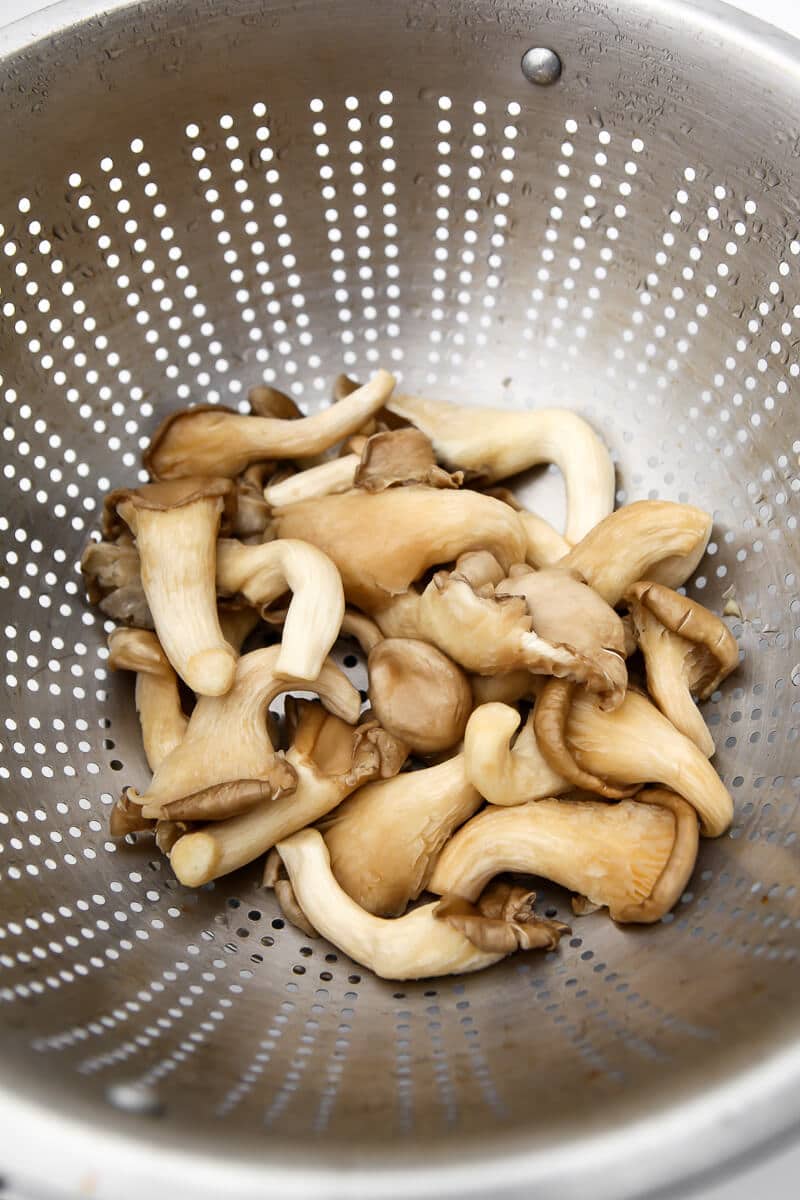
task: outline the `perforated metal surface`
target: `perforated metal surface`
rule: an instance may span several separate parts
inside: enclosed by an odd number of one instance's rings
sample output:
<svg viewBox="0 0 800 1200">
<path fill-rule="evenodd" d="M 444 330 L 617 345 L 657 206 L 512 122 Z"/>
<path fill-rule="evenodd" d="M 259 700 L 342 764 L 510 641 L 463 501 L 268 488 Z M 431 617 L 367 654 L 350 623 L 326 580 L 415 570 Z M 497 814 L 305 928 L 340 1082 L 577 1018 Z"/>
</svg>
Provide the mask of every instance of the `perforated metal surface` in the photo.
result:
<svg viewBox="0 0 800 1200">
<path fill-rule="evenodd" d="M 703 10 L 664 5 L 337 4 L 286 9 L 250 0 L 229 6 L 157 2 L 123 9 L 21 51 L 4 64 L 0 251 L 4 541 L 0 975 L 6 1081 L 22 1090 L 63 1152 L 58 1175 L 30 1149 L 31 1114 L 8 1143 L 13 1175 L 120 1197 L 152 1171 L 156 1194 L 190 1180 L 194 1195 L 214 1194 L 213 1161 L 245 1192 L 262 1178 L 289 1191 L 313 1186 L 317 1194 L 466 1190 L 534 1180 L 555 1194 L 623 1195 L 694 1169 L 786 1125 L 797 1115 L 778 1095 L 797 1039 L 800 672 L 800 540 L 798 536 L 800 237 L 796 205 L 798 80 L 782 53 Z M 276 381 L 310 409 L 327 402 L 332 377 L 343 368 L 362 376 L 379 362 L 430 395 L 518 406 L 567 402 L 602 429 L 618 462 L 619 502 L 654 496 L 695 502 L 714 511 L 715 531 L 693 593 L 717 611 L 732 583 L 744 618 L 734 626 L 746 663 L 707 707 L 720 769 L 737 805 L 730 836 L 703 846 L 695 879 L 675 913 L 653 930 L 614 927 L 602 913 L 580 919 L 557 955 L 517 957 L 478 977 L 399 986 L 376 981 L 329 947 L 284 926 L 253 869 L 195 894 L 178 886 L 148 840 L 117 846 L 106 838 L 107 812 L 122 783 L 146 780 L 129 679 L 106 673 L 105 627 L 83 602 L 77 559 L 109 486 L 134 480 L 145 439 L 163 413 L 191 399 L 242 405 L 249 384 Z M 518 66 L 529 45 L 557 47 L 565 72 L 549 90 L 529 85 Z M 562 505 L 558 477 L 545 473 L 526 492 L 554 512 Z M 748 1115 L 747 1070 L 781 1069 Z M 729 1098 L 682 1110 L 720 1086 Z M 646 1117 L 657 1154 L 633 1128 Z M 351 1176 L 323 1174 L 331 1163 L 359 1170 Z M 564 894 L 545 897 L 566 917 Z"/>
</svg>

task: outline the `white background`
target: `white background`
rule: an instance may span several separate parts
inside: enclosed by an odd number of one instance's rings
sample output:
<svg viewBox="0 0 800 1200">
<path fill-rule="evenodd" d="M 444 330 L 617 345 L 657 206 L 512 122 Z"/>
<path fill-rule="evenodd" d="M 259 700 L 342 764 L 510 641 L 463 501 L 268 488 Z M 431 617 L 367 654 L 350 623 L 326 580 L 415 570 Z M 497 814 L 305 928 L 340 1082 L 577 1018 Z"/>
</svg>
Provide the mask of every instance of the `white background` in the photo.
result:
<svg viewBox="0 0 800 1200">
<path fill-rule="evenodd" d="M 795 1200 L 800 1194 L 800 1148 L 785 1151 L 769 1161 L 738 1175 L 736 1179 L 725 1184 L 703 1189 L 697 1195 L 697 1200 L 751 1200 L 759 1194 L 766 1200 Z M 800 0 L 739 0 L 737 7 L 790 32 L 800 39 Z M 44 0 L 0 0 L 0 24 L 7 24 L 32 12 L 50 7 Z M 759 1100 L 755 1096 L 752 1103 L 757 1104 Z"/>
</svg>

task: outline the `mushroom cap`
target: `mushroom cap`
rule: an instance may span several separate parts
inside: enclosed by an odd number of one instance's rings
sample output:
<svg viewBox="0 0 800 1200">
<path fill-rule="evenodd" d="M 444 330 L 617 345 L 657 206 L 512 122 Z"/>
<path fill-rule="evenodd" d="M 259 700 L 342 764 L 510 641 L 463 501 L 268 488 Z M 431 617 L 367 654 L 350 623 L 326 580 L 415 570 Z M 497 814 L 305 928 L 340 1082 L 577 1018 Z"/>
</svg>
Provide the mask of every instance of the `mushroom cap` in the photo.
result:
<svg viewBox="0 0 800 1200">
<path fill-rule="evenodd" d="M 515 512 L 500 502 L 467 490 L 445 490 L 413 485 L 400 489 L 392 488 L 372 494 L 359 489 L 289 506 L 276 515 L 278 537 L 306 539 L 329 555 L 340 571 L 348 601 L 369 613 L 383 608 L 392 597 L 404 592 L 433 565 L 456 560 L 463 552 L 473 549 L 490 549 L 506 570 L 524 556 L 524 541 Z"/>
<path fill-rule="evenodd" d="M 437 488 L 458 488 L 463 481 L 463 472 L 457 471 L 451 474 L 438 466 L 430 440 L 418 430 L 412 427 L 379 432 L 368 438 L 361 454 L 361 461 L 355 473 L 355 485 L 369 492 L 381 491 L 391 487 L 419 484 Z"/>
<path fill-rule="evenodd" d="M 570 927 L 562 922 L 536 916 L 534 909 L 536 893 L 510 881 L 498 877 L 488 885 L 476 903 L 457 895 L 445 895 L 434 910 L 435 917 L 445 920 L 462 933 L 479 949 L 490 952 L 511 953 L 517 950 L 545 949 L 552 950 L 558 946 L 561 936 L 571 932 Z"/>
<path fill-rule="evenodd" d="M 636 604 L 645 607 L 668 630 L 691 644 L 686 657 L 687 680 L 692 690 L 702 699 L 707 699 L 719 685 L 739 664 L 738 644 L 730 631 L 720 618 L 699 603 L 657 582 L 640 581 L 627 591 L 625 599 L 631 605 L 635 620 Z"/>
<path fill-rule="evenodd" d="M 130 833 L 153 829 L 155 821 L 143 817 L 141 807 L 131 798 L 126 789 L 116 802 L 110 813 L 109 822 L 109 832 L 111 837 L 123 837 Z"/>
<path fill-rule="evenodd" d="M 390 638 L 378 642 L 370 652 L 368 663 L 370 705 L 381 725 L 404 742 L 413 753 L 426 754 L 448 749 L 462 739 L 472 705 L 472 693 L 467 675 L 437 648 L 425 642 L 412 639 Z"/>
<path fill-rule="evenodd" d="M 262 778 L 235 780 L 214 784 L 184 797 L 169 802 L 162 807 L 163 818 L 175 821 L 206 821 L 221 820 L 247 812 L 258 804 L 278 798 L 295 790 L 297 778 L 296 773 L 279 751 L 269 766 L 268 772 Z"/>
<path fill-rule="evenodd" d="M 575 655 L 579 667 L 572 677 L 605 694 L 604 705 L 612 709 L 622 701 L 627 681 L 624 628 L 621 619 L 611 606 L 579 577 L 576 572 L 556 567 L 537 570 L 518 571 L 498 585 L 495 591 L 496 596 L 513 595 L 524 597 L 535 633 L 554 646 L 563 647 Z"/>
<path fill-rule="evenodd" d="M 153 629 L 153 620 L 141 580 L 139 556 L 130 534 L 126 532 L 113 540 L 89 541 L 83 552 L 80 565 L 86 591 L 90 603 L 97 605 L 104 614 L 113 620 L 142 629 Z"/>
<path fill-rule="evenodd" d="M 692 805 L 672 791 L 664 788 L 646 788 L 637 794 L 635 802 L 654 805 L 671 811 L 675 821 L 675 839 L 671 854 L 652 888 L 650 895 L 642 900 L 617 907 L 611 915 L 618 922 L 651 923 L 661 919 L 675 904 L 683 893 L 694 869 L 699 847 L 699 827 L 697 814 Z"/>
<path fill-rule="evenodd" d="M 247 399 L 254 414 L 261 417 L 269 417 L 287 420 L 294 420 L 302 418 L 304 414 L 294 401 L 285 393 L 269 385 L 255 385 L 248 390 Z"/>
<path fill-rule="evenodd" d="M 117 628 L 109 635 L 108 642 L 109 653 L 108 664 L 112 669 L 169 677 L 173 676 L 174 672 L 155 634 L 149 630 L 130 628 Z"/>
<path fill-rule="evenodd" d="M 577 761 L 567 739 L 567 726 L 576 686 L 571 680 L 551 679 L 546 685 L 536 703 L 534 710 L 534 730 L 539 748 L 552 769 L 575 786 L 611 799 L 623 799 L 633 794 L 637 789 L 615 785 L 583 769 Z"/>
<path fill-rule="evenodd" d="M 128 523 L 121 509 L 136 509 L 163 512 L 187 506 L 201 499 L 221 498 L 224 524 L 228 525 L 235 511 L 236 491 L 231 479 L 203 476 L 188 476 L 178 479 L 154 482 L 132 489 L 128 488 L 116 489 L 107 495 L 104 502 L 103 531 L 105 538 L 113 538 L 123 531 Z"/>
</svg>

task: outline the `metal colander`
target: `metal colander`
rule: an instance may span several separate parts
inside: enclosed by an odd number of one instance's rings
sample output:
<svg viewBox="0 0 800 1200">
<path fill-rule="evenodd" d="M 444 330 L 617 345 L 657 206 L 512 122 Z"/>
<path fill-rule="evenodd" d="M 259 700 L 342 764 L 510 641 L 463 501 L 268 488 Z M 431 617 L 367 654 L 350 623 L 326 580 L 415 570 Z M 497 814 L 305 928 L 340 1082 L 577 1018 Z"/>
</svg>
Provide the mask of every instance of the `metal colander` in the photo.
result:
<svg viewBox="0 0 800 1200">
<path fill-rule="evenodd" d="M 508 1195 L 615 1200 L 687 1179 L 788 1131 L 799 1115 L 800 570 L 797 377 L 800 373 L 800 75 L 795 44 L 721 6 L 664 0 L 386 0 L 285 4 L 272 0 L 108 0 L 80 24 L 70 2 L 1 34 L 0 395 L 4 415 L 0 869 L 1 1151 L 9 1184 L 36 1196 L 181 1197 Z M 148 839 L 114 845 L 105 830 L 120 785 L 146 780 L 130 680 L 106 671 L 105 624 L 84 602 L 77 560 L 109 486 L 134 482 L 147 435 L 166 412 L 191 400 L 244 406 L 249 384 L 276 381 L 309 409 L 326 403 L 339 370 L 363 377 L 378 363 L 430 396 L 517 406 L 568 403 L 604 432 L 618 463 L 619 502 L 663 496 L 713 509 L 714 535 L 692 593 L 718 612 L 734 590 L 743 666 L 705 708 L 736 812 L 729 836 L 703 844 L 694 880 L 674 912 L 655 928 L 616 927 L 603 913 L 577 919 L 557 954 L 518 956 L 478 976 L 399 985 L 376 980 L 327 944 L 285 926 L 255 867 L 195 893 L 181 888 Z M 563 71 L 553 86 L 537 86 L 519 66 L 532 46 L 557 51 Z M 547 472 L 529 481 L 528 494 L 554 514 L 562 504 L 559 477 Z M 570 917 L 566 894 L 544 890 L 545 907 Z M 552 79 L 558 61 L 544 53 L 539 75 Z"/>
</svg>

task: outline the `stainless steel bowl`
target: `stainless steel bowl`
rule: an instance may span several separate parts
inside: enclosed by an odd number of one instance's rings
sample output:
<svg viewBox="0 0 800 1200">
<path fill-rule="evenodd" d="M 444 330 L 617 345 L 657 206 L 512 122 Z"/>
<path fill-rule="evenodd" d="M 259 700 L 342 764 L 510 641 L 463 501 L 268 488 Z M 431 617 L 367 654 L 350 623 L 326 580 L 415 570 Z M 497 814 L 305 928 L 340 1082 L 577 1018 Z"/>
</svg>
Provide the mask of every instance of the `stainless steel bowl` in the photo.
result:
<svg viewBox="0 0 800 1200">
<path fill-rule="evenodd" d="M 383 0 L 285 4 L 263 0 L 116 0 L 76 23 L 86 5 L 61 4 L 1 34 L 0 393 L 6 428 L 0 520 L 4 537 L 0 982 L 3 1013 L 0 1125 L 8 1183 L 38 1196 L 344 1197 L 509 1195 L 616 1200 L 697 1176 L 791 1130 L 800 1110 L 799 971 L 800 626 L 798 510 L 800 274 L 800 76 L 796 44 L 720 5 L 658 1 Z M 182 890 L 148 844 L 114 846 L 105 834 L 108 809 L 122 782 L 145 777 L 128 680 L 106 674 L 103 624 L 85 607 L 76 562 L 109 483 L 135 480 L 139 452 L 161 414 L 190 399 L 240 404 L 250 383 L 276 380 L 310 408 L 325 402 L 337 371 L 363 374 L 381 362 L 430 395 L 518 406 L 567 402 L 605 432 L 618 461 L 620 501 L 656 495 L 713 508 L 716 529 L 694 593 L 717 610 L 733 585 L 745 664 L 706 710 L 737 813 L 730 836 L 704 844 L 696 876 L 673 917 L 654 929 L 617 928 L 600 914 L 580 919 L 557 955 L 518 957 L 477 977 L 398 986 L 377 981 L 328 946 L 283 927 L 252 870 L 195 894 Z M 559 479 L 547 473 L 530 485 L 540 502 L 560 506 Z"/>
</svg>

